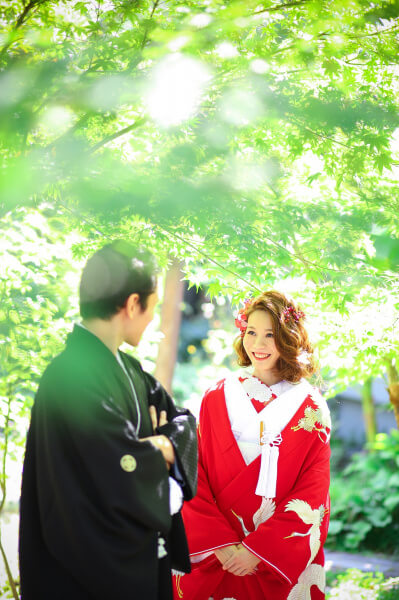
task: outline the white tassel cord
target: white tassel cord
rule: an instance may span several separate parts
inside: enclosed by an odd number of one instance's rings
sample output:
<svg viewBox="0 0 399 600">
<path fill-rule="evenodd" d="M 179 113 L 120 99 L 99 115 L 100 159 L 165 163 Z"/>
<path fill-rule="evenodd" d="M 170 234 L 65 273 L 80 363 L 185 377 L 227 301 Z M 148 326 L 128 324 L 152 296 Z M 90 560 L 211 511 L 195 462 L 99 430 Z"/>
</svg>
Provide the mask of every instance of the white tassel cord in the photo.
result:
<svg viewBox="0 0 399 600">
<path fill-rule="evenodd" d="M 279 445 L 281 444 L 282 438 L 281 434 L 271 431 L 265 430 L 262 434 L 260 442 L 262 446 L 261 451 L 261 463 L 257 486 L 255 493 L 257 495 L 269 498 L 274 498 L 276 495 L 277 471 L 279 452 Z"/>
</svg>

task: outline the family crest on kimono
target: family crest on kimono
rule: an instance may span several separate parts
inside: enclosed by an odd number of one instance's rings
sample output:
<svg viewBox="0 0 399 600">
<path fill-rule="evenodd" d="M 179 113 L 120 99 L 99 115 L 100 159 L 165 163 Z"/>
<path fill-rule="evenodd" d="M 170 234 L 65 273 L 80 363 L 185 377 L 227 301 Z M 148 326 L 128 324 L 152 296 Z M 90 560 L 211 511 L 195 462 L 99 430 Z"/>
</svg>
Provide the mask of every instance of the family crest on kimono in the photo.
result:
<svg viewBox="0 0 399 600">
<path fill-rule="evenodd" d="M 184 505 L 183 514 L 192 565 L 192 574 L 174 573 L 174 600 L 320 600 L 324 598 L 325 579 L 323 547 L 327 534 L 329 513 L 329 442 L 331 423 L 327 405 L 318 390 L 306 380 L 318 371 L 304 322 L 305 316 L 295 303 L 276 291 L 268 291 L 245 303 L 236 318 L 236 325 L 241 331 L 234 344 L 240 366 L 253 366 L 252 373 L 231 374 L 206 392 L 201 405 L 198 429 L 199 460 L 198 489 L 196 497 Z"/>
<path fill-rule="evenodd" d="M 173 600 L 171 567 L 184 571 L 190 571 L 187 543 L 180 511 L 183 499 L 190 500 L 196 492 L 197 448 L 195 419 L 189 411 L 177 407 L 160 383 L 143 370 L 138 360 L 118 349 L 123 342 L 135 347 L 153 316 L 157 298 L 157 280 L 154 262 L 149 254 L 121 240 L 104 247 L 90 258 L 83 271 L 80 287 L 80 307 L 82 320 L 68 336 L 65 348 L 50 364 L 43 375 L 34 402 L 23 470 L 20 529 L 20 568 L 22 600 L 123 600 L 134 597 L 149 600 Z"/>
</svg>

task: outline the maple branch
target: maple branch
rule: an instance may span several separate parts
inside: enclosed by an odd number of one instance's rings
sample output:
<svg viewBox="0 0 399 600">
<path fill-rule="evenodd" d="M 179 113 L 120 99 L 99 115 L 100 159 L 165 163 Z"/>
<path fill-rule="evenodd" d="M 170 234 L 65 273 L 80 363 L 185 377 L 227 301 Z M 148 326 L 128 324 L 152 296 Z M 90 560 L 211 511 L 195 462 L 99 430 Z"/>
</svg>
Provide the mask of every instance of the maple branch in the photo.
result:
<svg viewBox="0 0 399 600">
<path fill-rule="evenodd" d="M 43 4 L 48 0 L 30 0 L 30 1 L 25 7 L 21 14 L 18 18 L 14 27 L 12 28 L 15 30 L 17 29 L 25 23 L 27 19 L 29 14 L 32 10 L 33 9 L 38 7 L 42 4 Z"/>
<path fill-rule="evenodd" d="M 293 252 L 287 249 L 284 245 L 279 242 L 277 242 L 268 236 L 264 236 L 264 239 L 267 239 L 270 243 L 279 248 L 288 254 L 292 258 L 296 259 L 306 266 L 310 266 L 315 268 L 322 272 L 325 271 L 330 271 L 336 273 L 345 273 L 346 271 L 339 269 L 334 268 L 320 265 L 316 263 L 305 258 L 295 242 L 296 252 Z"/>
<path fill-rule="evenodd" d="M 148 22 L 146 27 L 144 33 L 143 39 L 141 45 L 141 50 L 143 50 L 148 40 L 148 35 L 150 27 Z M 149 19 L 150 22 L 152 19 L 156 9 L 157 8 L 160 1 L 161 0 L 155 0 Z"/>
<path fill-rule="evenodd" d="M 301 5 L 303 5 L 309 2 L 309 0 L 296 0 L 298 1 L 277 5 L 275 5 L 271 7 L 262 9 L 254 12 L 255 15 L 261 14 L 267 12 L 274 12 L 285 8 L 289 8 Z"/>
<path fill-rule="evenodd" d="M 143 117 L 137 119 L 134 123 L 116 132 L 105 137 L 93 146 L 89 151 L 89 153 L 93 153 L 103 146 L 112 141 L 126 134 L 142 125 L 142 124 L 147 120 Z"/>
<path fill-rule="evenodd" d="M 205 257 L 209 262 L 217 266 L 227 273 L 229 273 L 238 279 L 244 282 L 252 288 L 256 290 L 261 293 L 263 291 L 248 280 L 244 278 L 234 271 L 228 268 L 221 263 L 212 258 L 205 252 L 197 247 L 191 242 L 178 234 L 163 227 L 156 225 L 155 226 L 160 232 L 162 234 L 166 236 L 171 236 L 177 239 L 193 249 L 200 255 Z"/>
<path fill-rule="evenodd" d="M 8 581 L 10 585 L 14 600 L 19 600 L 19 596 L 18 593 L 12 573 L 10 568 L 8 560 L 0 536 L 0 551 L 5 567 Z"/>
<path fill-rule="evenodd" d="M 31 0 L 25 7 L 22 12 L 17 19 L 13 27 L 12 26 L 12 31 L 18 30 L 27 20 L 30 15 L 29 14 L 33 9 L 37 8 L 42 4 L 43 4 L 49 0 Z M 0 61 L 8 50 L 17 39 L 12 39 L 4 45 L 0 53 Z"/>
<path fill-rule="evenodd" d="M 155 0 L 152 9 L 147 23 L 145 27 L 143 38 L 140 47 L 140 52 L 136 55 L 129 61 L 127 66 L 126 71 L 130 72 L 131 70 L 135 68 L 140 61 L 142 56 L 142 52 L 148 40 L 148 36 L 150 28 L 150 23 L 157 8 L 160 3 L 160 0 Z"/>
<path fill-rule="evenodd" d="M 98 229 L 98 225 L 95 220 L 89 217 L 84 216 L 63 203 L 59 203 L 59 208 L 60 206 L 61 211 L 67 211 L 73 215 L 79 222 L 84 222 L 93 227 L 95 233 L 99 235 L 103 239 L 109 239 L 111 242 L 111 239 L 107 233 Z"/>
<path fill-rule="evenodd" d="M 321 134 L 315 131 L 304 125 L 300 121 L 296 119 L 291 117 L 291 121 L 295 123 L 298 126 L 302 128 L 307 131 L 313 135 L 325 140 L 329 140 L 336 144 L 351 150 L 352 147 L 329 136 Z"/>
<path fill-rule="evenodd" d="M 0 478 L 0 487 L 2 495 L 0 506 L 0 515 L 4 509 L 6 498 L 6 464 L 8 452 L 8 447 L 10 432 L 9 428 L 11 417 L 11 390 L 9 390 L 7 409 L 7 413 L 4 417 L 4 441 L 2 461 L 1 464 L 2 470 Z M 19 597 L 17 591 L 15 583 L 6 554 L 1 538 L 1 531 L 0 533 L 0 551 L 6 571 L 7 577 L 14 599 L 18 600 Z"/>
<path fill-rule="evenodd" d="M 4 429 L 3 427 L 4 435 L 4 442 L 2 460 L 1 464 L 2 468 L 0 483 L 0 487 L 2 495 L 0 506 L 0 514 L 4 508 L 6 497 L 6 463 L 8 450 L 9 434 L 9 427 L 11 411 L 11 400 L 8 398 L 7 413 L 4 418 Z"/>
<path fill-rule="evenodd" d="M 367 34 L 351 35 L 346 36 L 351 39 L 355 39 L 371 37 L 377 35 L 384 34 L 391 31 L 395 31 L 399 29 L 399 25 L 397 24 L 396 24 L 392 26 L 385 29 L 378 30 L 374 32 Z"/>
<path fill-rule="evenodd" d="M 310 133 L 320 138 L 325 140 L 329 140 L 336 144 L 351 150 L 351 146 L 350 146 L 331 137 L 326 135 L 320 134 L 305 126 L 304 125 L 304 129 L 308 131 Z"/>
</svg>

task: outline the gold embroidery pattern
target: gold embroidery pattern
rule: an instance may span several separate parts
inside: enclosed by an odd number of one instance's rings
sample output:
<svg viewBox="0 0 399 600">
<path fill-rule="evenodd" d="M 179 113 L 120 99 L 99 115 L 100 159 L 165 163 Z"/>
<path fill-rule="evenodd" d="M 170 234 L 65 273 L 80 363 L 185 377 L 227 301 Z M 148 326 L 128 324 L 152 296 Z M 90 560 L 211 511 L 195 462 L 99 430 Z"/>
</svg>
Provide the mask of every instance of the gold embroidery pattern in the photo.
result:
<svg viewBox="0 0 399 600">
<path fill-rule="evenodd" d="M 183 597 L 183 592 L 181 589 L 180 585 L 180 581 L 182 576 L 180 575 L 176 575 L 176 588 L 178 596 L 181 600 Z"/>
<path fill-rule="evenodd" d="M 315 409 L 308 405 L 305 409 L 304 414 L 305 416 L 299 420 L 297 425 L 291 428 L 294 432 L 302 429 L 309 432 L 317 431 L 321 441 L 326 442 L 329 436 L 327 430 L 330 426 L 330 422 L 320 408 Z M 321 434 L 325 436 L 325 440 L 322 439 Z M 321 426 L 317 426 L 318 423 Z"/>
<path fill-rule="evenodd" d="M 288 539 L 294 537 L 305 537 L 309 536 L 309 542 L 311 554 L 307 566 L 311 563 L 319 550 L 321 544 L 320 541 L 320 528 L 325 515 L 327 511 L 324 505 L 320 505 L 318 509 L 313 510 L 307 502 L 298 499 L 294 499 L 287 503 L 284 512 L 291 511 L 295 512 L 300 519 L 306 524 L 311 526 L 307 533 L 294 532 L 290 535 L 285 537 L 284 539 Z"/>
</svg>

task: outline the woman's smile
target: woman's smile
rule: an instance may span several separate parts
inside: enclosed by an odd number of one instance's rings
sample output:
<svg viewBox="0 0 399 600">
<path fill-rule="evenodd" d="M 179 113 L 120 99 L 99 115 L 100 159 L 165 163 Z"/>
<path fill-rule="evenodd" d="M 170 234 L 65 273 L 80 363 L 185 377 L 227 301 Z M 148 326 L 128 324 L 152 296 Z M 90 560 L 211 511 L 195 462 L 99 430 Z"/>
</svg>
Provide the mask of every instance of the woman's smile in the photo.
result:
<svg viewBox="0 0 399 600">
<path fill-rule="evenodd" d="M 256 360 L 265 360 L 267 359 L 272 355 L 270 354 L 258 352 L 253 351 L 252 354 Z"/>
</svg>

